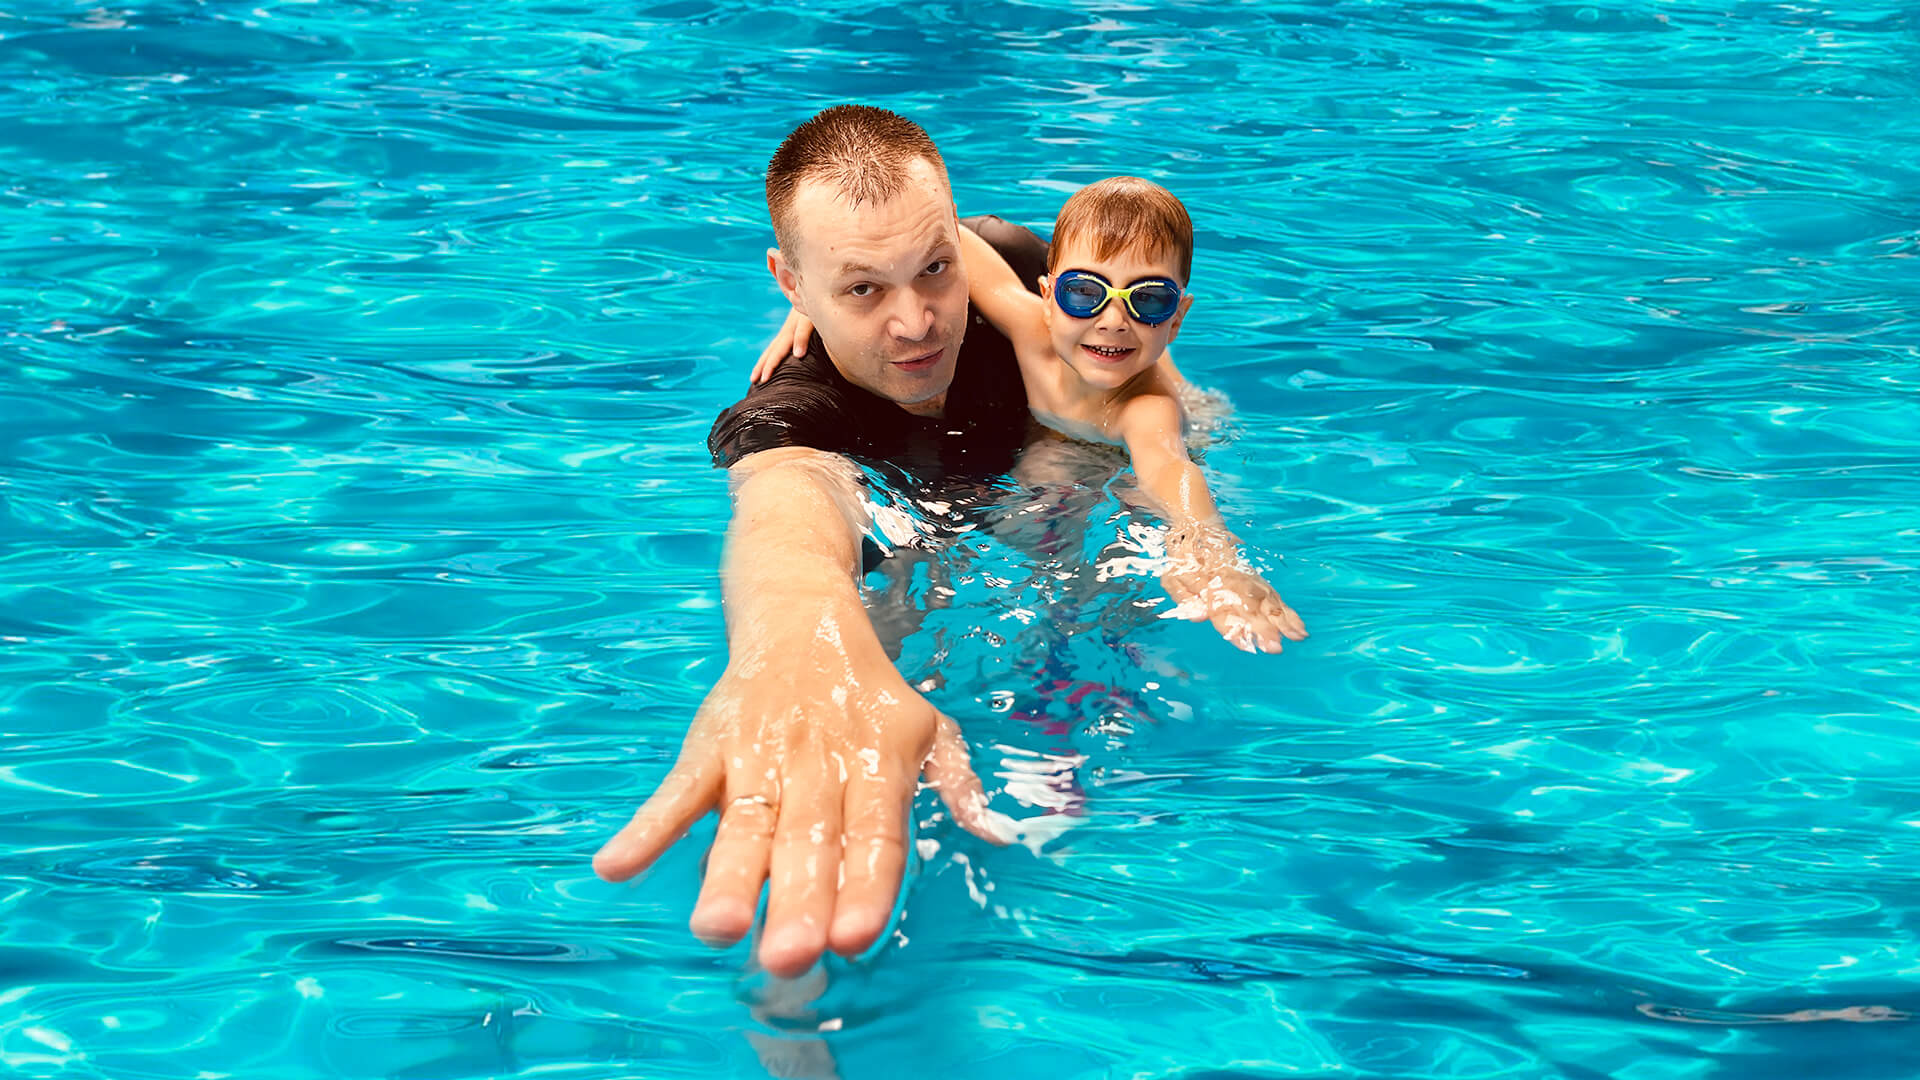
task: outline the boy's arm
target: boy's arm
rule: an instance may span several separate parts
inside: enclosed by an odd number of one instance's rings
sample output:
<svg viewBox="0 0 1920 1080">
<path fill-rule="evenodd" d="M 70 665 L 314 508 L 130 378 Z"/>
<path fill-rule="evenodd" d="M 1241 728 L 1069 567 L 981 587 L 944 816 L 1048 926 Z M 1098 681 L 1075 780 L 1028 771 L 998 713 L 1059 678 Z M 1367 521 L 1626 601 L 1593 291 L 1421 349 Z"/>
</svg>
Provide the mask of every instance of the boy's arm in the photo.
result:
<svg viewBox="0 0 1920 1080">
<path fill-rule="evenodd" d="M 1187 619 L 1207 618 L 1228 641 L 1247 651 L 1281 652 L 1281 638 L 1299 641 L 1308 635 L 1301 619 L 1261 577 L 1241 567 L 1237 540 L 1224 526 L 1203 476 L 1186 452 L 1181 411 L 1177 401 L 1163 393 L 1145 393 L 1127 400 L 1120 408 L 1116 423 L 1144 495 L 1170 526 L 1165 545 L 1170 567 L 1162 576 L 1163 585 Z"/>
<path fill-rule="evenodd" d="M 1052 350 L 1042 311 L 1043 299 L 1022 285 L 1012 268 L 994 247 L 971 229 L 963 228 L 959 230 L 961 257 L 968 277 L 969 299 L 978 313 L 984 316 L 1013 343 L 1017 355 L 1039 350 Z"/>
</svg>

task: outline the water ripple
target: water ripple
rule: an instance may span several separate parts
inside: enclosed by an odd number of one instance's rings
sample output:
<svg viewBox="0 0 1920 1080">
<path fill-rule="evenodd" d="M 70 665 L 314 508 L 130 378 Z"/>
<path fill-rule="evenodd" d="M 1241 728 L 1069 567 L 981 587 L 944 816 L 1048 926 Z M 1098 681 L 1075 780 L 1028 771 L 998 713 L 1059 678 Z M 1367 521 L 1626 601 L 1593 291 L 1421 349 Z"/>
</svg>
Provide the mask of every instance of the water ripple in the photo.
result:
<svg viewBox="0 0 1920 1080">
<path fill-rule="evenodd" d="M 86 6 L 28 2 L 1 16 L 0 301 L 0 823 L 0 1064 L 29 1076 L 891 1076 L 908 1059 L 953 1076 L 1767 1077 L 1911 1075 L 1920 673 L 1920 443 L 1915 440 L 1920 83 L 1914 13 L 1896 5 L 1375 3 L 877 9 L 840 0 L 768 10 L 691 0 L 598 11 L 563 2 Z M 717 577 L 728 499 L 702 440 L 784 307 L 766 274 L 761 172 L 773 144 L 814 107 L 867 99 L 921 119 L 943 147 L 961 208 L 1045 225 L 1069 190 L 1119 171 L 1163 180 L 1196 219 L 1195 306 L 1180 365 L 1234 404 L 1202 454 L 1229 521 L 1315 633 L 1280 659 L 1246 659 L 1205 628 L 1162 618 L 1154 529 L 1116 455 L 1057 446 L 944 510 L 878 473 L 873 484 L 930 538 L 925 558 L 867 581 L 907 676 L 964 725 L 996 806 L 1027 820 L 1027 843 L 1001 851 L 968 839 L 922 793 L 914 868 L 895 937 L 876 955 L 777 986 L 686 934 L 706 828 L 631 889 L 593 880 L 586 857 L 662 777 L 725 656 Z"/>
</svg>

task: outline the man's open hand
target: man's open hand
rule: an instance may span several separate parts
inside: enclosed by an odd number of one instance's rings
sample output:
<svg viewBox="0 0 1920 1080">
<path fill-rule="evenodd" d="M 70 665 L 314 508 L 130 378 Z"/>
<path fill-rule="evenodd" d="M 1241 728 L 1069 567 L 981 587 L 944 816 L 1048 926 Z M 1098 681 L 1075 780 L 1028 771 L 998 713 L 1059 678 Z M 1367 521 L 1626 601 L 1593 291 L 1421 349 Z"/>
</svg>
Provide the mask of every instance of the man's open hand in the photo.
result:
<svg viewBox="0 0 1920 1080">
<path fill-rule="evenodd" d="M 758 950 L 761 965 L 786 978 L 805 972 L 827 947 L 846 956 L 863 952 L 885 931 L 904 872 L 912 800 L 923 772 L 961 826 L 992 842 L 1003 843 L 958 727 L 912 690 L 884 660 L 856 673 L 833 646 L 832 616 L 823 616 L 814 657 L 731 664 L 703 705 L 668 776 L 628 824 L 596 854 L 594 871 L 608 881 L 625 881 L 651 864 L 711 809 L 721 816 L 690 928 L 711 945 L 738 942 L 752 926 L 763 882 L 770 884 L 766 923 Z"/>
</svg>

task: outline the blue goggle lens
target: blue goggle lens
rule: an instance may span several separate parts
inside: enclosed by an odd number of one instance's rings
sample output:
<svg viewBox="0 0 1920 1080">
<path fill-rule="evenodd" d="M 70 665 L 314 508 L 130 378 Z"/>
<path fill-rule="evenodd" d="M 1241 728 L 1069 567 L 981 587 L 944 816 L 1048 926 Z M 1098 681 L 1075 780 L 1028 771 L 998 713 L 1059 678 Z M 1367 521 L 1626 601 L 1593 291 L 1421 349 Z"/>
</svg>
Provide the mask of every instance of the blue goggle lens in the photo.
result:
<svg viewBox="0 0 1920 1080">
<path fill-rule="evenodd" d="M 1169 319 L 1178 309 L 1182 292 L 1170 282 L 1152 281 L 1143 282 L 1126 289 L 1115 289 L 1102 278 L 1087 272 L 1071 271 L 1057 278 L 1054 291 L 1058 306 L 1068 315 L 1078 318 L 1089 318 L 1099 313 L 1111 298 L 1121 297 L 1132 315 L 1140 321 L 1149 325 L 1156 325 Z"/>
</svg>

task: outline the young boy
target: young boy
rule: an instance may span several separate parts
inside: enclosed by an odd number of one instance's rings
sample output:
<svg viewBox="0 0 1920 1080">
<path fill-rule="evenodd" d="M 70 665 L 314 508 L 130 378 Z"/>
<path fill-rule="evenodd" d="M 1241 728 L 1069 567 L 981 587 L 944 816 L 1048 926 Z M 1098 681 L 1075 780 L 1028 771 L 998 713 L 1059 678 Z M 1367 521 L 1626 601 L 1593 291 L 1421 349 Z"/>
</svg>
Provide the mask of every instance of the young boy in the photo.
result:
<svg viewBox="0 0 1920 1080">
<path fill-rule="evenodd" d="M 1132 177 L 1113 177 L 1087 186 L 1070 197 L 1059 212 L 1039 296 L 1027 290 L 992 246 L 967 229 L 959 231 L 971 302 L 1014 346 L 1033 416 L 1068 437 L 1125 446 L 1141 489 L 1169 525 L 1165 546 L 1169 564 L 1160 580 L 1184 618 L 1207 618 L 1228 641 L 1248 651 L 1280 652 L 1282 639 L 1304 640 L 1305 625 L 1266 581 L 1243 566 L 1236 539 L 1225 528 L 1202 475 L 1186 453 L 1186 417 L 1179 397 L 1183 381 L 1166 354 L 1193 300 L 1185 291 L 1193 247 L 1190 216 L 1178 199 L 1156 183 Z M 760 381 L 783 356 L 770 349 L 753 372 Z M 802 325 L 797 340 L 804 340 L 811 327 Z"/>
</svg>

